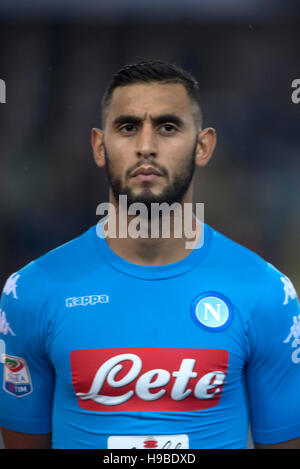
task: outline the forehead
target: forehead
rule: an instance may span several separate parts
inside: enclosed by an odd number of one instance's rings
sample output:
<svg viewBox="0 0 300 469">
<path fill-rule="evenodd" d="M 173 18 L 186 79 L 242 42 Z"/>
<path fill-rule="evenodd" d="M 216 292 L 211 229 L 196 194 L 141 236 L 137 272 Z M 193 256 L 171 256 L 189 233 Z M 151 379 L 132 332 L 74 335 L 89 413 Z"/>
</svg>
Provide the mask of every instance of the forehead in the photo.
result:
<svg viewBox="0 0 300 469">
<path fill-rule="evenodd" d="M 155 83 L 139 83 L 121 87 L 117 87 L 114 91 L 110 103 L 107 109 L 106 116 L 107 122 L 113 119 L 118 115 L 123 114 L 127 114 L 139 116 L 143 116 L 147 114 L 154 116 L 161 114 L 175 113 L 187 118 L 193 118 L 193 111 L 192 102 L 184 86 L 178 83 L 167 84 Z"/>
</svg>

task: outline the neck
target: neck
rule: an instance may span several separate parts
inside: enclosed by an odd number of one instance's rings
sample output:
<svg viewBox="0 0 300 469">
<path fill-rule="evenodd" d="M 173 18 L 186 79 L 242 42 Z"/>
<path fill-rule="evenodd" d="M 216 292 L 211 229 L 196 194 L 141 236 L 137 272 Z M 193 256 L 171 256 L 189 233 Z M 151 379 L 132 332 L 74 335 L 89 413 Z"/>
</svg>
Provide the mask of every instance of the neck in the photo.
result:
<svg viewBox="0 0 300 469">
<path fill-rule="evenodd" d="M 147 266 L 156 266 L 168 264 L 176 262 L 184 258 L 189 255 L 196 245 L 201 235 L 202 227 L 196 217 L 192 212 L 192 199 L 191 194 L 187 194 L 183 202 L 176 204 L 176 209 L 163 211 L 158 214 L 151 211 L 150 213 L 143 211 L 133 215 L 128 213 L 127 207 L 125 198 L 121 199 L 121 203 L 117 203 L 111 194 L 110 196 L 111 208 L 103 228 L 106 233 L 106 240 L 111 250 L 124 259 L 132 263 Z"/>
</svg>

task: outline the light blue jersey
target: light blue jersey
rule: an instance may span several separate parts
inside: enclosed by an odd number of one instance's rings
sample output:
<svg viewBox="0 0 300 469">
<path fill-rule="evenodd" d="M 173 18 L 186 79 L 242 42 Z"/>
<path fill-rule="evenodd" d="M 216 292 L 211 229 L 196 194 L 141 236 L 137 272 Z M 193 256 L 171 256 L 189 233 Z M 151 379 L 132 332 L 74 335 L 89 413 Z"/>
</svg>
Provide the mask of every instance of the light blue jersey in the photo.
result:
<svg viewBox="0 0 300 469">
<path fill-rule="evenodd" d="M 179 262 L 155 267 L 135 265 L 117 256 L 109 247 L 106 240 L 98 237 L 95 226 L 79 237 L 32 262 L 11 276 L 4 285 L 0 314 L 0 338 L 6 349 L 1 357 L 0 425 L 11 430 L 28 433 L 53 433 L 53 448 L 246 448 L 249 419 L 254 441 L 263 444 L 272 444 L 300 437 L 300 311 L 296 292 L 290 280 L 273 266 L 251 251 L 232 241 L 207 225 L 203 225 L 204 244 Z"/>
</svg>

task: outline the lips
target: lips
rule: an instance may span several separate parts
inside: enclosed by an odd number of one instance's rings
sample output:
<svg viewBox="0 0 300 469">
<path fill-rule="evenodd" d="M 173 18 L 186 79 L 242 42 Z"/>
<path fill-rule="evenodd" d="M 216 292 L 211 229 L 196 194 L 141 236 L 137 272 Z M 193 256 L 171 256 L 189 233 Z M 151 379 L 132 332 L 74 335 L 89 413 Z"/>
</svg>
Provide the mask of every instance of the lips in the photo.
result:
<svg viewBox="0 0 300 469">
<path fill-rule="evenodd" d="M 162 176 L 162 174 L 156 168 L 149 166 L 145 167 L 141 167 L 137 169 L 132 173 L 132 177 L 136 177 L 140 175 L 151 176 L 151 175 L 158 176 Z"/>
<path fill-rule="evenodd" d="M 138 181 L 144 182 L 148 182 L 153 181 L 161 177 L 162 177 L 162 175 L 160 171 L 155 168 L 151 166 L 146 166 L 148 167 L 143 166 L 135 170 L 132 174 L 132 178 Z"/>
</svg>

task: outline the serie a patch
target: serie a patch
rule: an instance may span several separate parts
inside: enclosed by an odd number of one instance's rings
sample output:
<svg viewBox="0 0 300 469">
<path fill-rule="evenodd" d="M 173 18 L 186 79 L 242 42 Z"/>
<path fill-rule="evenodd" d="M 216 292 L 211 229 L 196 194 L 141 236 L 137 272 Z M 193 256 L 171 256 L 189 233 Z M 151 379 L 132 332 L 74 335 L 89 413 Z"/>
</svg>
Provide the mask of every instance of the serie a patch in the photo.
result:
<svg viewBox="0 0 300 469">
<path fill-rule="evenodd" d="M 33 389 L 30 373 L 28 366 L 25 360 L 22 358 L 5 354 L 3 356 L 3 387 L 4 391 L 17 397 L 23 397 L 31 393 Z"/>
</svg>

